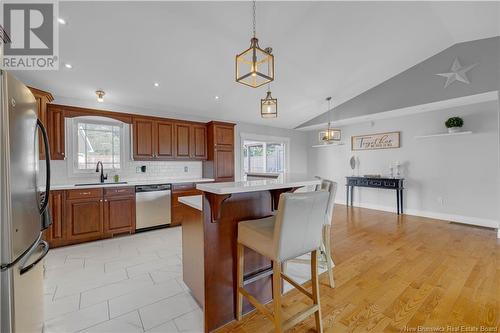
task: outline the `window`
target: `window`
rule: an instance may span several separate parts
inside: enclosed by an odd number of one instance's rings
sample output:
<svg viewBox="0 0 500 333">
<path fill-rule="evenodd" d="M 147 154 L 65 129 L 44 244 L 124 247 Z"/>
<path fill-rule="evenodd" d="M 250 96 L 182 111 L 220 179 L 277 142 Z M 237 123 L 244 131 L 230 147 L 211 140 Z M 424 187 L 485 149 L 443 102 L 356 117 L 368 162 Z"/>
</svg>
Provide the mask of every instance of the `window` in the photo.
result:
<svg viewBox="0 0 500 333">
<path fill-rule="evenodd" d="M 243 147 L 243 164 L 245 173 L 283 173 L 285 170 L 285 143 L 281 142 L 267 142 L 244 140 Z"/>
<path fill-rule="evenodd" d="M 101 161 L 105 169 L 112 169 L 116 170 L 121 168 L 123 160 L 122 158 L 123 136 L 123 124 L 118 122 L 81 118 L 75 118 L 73 121 L 73 161 L 75 171 L 79 172 L 87 170 L 95 170 L 97 162 Z"/>
</svg>

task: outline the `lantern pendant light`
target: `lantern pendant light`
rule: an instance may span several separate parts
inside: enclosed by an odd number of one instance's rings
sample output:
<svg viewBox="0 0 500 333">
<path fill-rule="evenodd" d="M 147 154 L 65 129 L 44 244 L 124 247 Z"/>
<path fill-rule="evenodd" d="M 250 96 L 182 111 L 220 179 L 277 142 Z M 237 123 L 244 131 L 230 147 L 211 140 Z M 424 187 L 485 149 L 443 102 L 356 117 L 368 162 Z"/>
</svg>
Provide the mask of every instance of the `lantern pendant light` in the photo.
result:
<svg viewBox="0 0 500 333">
<path fill-rule="evenodd" d="M 328 119 L 329 119 L 327 128 L 325 131 L 321 131 L 319 134 L 319 141 L 324 143 L 325 144 L 330 144 L 336 141 L 340 141 L 341 139 L 341 131 L 340 129 L 336 129 L 331 127 L 331 119 L 330 115 L 331 107 L 330 103 L 331 101 L 331 97 L 327 97 L 326 99 L 328 103 Z"/>
<path fill-rule="evenodd" d="M 271 54 L 272 50 L 271 48 L 261 49 L 259 45 L 258 40 L 256 37 L 256 1 L 254 0 L 253 3 L 253 36 L 250 42 L 250 47 L 236 56 L 236 82 L 255 88 L 271 82 L 274 80 L 274 56 Z"/>
<path fill-rule="evenodd" d="M 273 98 L 271 94 L 270 88 L 269 84 L 267 93 L 265 98 L 261 100 L 261 117 L 264 118 L 277 118 L 277 112 L 278 104 L 277 99 Z"/>
</svg>

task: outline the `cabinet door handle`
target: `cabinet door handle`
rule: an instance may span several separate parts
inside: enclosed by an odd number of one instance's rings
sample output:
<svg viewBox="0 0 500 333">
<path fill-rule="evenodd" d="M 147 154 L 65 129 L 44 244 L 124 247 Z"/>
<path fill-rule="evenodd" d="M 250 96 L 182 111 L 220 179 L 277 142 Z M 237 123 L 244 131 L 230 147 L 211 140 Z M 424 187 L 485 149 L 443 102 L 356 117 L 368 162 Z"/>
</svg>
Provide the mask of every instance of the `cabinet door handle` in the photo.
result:
<svg viewBox="0 0 500 333">
<path fill-rule="evenodd" d="M 81 195 L 89 195 L 92 193 L 90 192 L 80 192 Z"/>
<path fill-rule="evenodd" d="M 101 199 L 98 201 L 102 203 L 104 201 Z"/>
</svg>

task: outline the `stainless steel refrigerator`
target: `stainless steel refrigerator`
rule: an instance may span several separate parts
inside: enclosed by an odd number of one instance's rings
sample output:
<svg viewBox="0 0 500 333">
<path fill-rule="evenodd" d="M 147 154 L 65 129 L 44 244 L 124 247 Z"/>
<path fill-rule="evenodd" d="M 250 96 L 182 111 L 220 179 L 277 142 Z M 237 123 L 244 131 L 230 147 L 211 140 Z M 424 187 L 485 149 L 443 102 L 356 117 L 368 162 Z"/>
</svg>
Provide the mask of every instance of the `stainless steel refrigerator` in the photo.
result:
<svg viewBox="0 0 500 333">
<path fill-rule="evenodd" d="M 1 264 L 0 283 L 1 287 L 0 320 L 0 332 L 28 333 L 41 331 L 43 326 L 43 260 L 49 249 L 48 245 L 41 237 L 41 233 L 50 223 L 48 204 L 50 185 L 50 160 L 47 136 L 42 124 L 37 118 L 37 104 L 33 95 L 27 87 L 8 72 L 0 70 L 0 216 L 1 220 L 0 231 L 0 252 Z M 38 143 L 39 130 L 44 141 L 47 174 L 45 186 L 45 196 L 41 196 L 37 191 L 37 179 L 39 162 Z"/>
</svg>

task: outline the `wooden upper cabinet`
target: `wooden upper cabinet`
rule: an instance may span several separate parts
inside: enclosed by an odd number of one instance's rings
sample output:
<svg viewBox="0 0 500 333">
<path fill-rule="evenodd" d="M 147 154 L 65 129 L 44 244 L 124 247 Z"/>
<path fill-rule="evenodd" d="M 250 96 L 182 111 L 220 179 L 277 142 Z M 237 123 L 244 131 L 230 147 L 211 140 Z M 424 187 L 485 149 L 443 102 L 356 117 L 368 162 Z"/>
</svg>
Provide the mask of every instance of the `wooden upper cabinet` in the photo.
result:
<svg viewBox="0 0 500 333">
<path fill-rule="evenodd" d="M 191 157 L 196 159 L 200 159 L 202 160 L 207 158 L 207 127 L 204 125 L 192 125 L 191 130 L 192 134 L 191 147 Z"/>
<path fill-rule="evenodd" d="M 51 93 L 44 91 L 31 87 L 29 87 L 34 96 L 36 100 L 37 106 L 37 115 L 38 119 L 42 122 L 48 132 L 47 113 L 47 104 L 53 101 L 54 99 Z M 39 157 L 41 160 L 45 159 L 45 153 L 43 139 L 40 133 L 39 138 Z"/>
<path fill-rule="evenodd" d="M 133 156 L 135 160 L 147 160 L 154 159 L 155 155 L 155 148 L 154 144 L 155 140 L 154 121 L 150 119 L 146 118 L 133 118 Z"/>
<path fill-rule="evenodd" d="M 175 155 L 174 152 L 174 123 L 166 121 L 155 121 L 155 128 L 156 150 L 156 154 L 159 159 L 173 159 Z"/>
<path fill-rule="evenodd" d="M 217 181 L 234 181 L 235 168 L 234 159 L 234 124 L 218 122 L 211 122 L 207 124 L 207 158 L 209 162 L 204 164 L 204 177 L 213 178 Z"/>
<path fill-rule="evenodd" d="M 50 148 L 51 160 L 64 160 L 66 156 L 65 151 L 65 121 L 64 108 L 50 104 L 48 104 L 47 111 L 47 128 L 49 140 Z"/>
<path fill-rule="evenodd" d="M 176 146 L 175 155 L 177 158 L 186 159 L 190 159 L 191 147 L 191 125 L 188 123 L 175 123 L 175 143 L 176 141 L 175 148 Z"/>
</svg>

